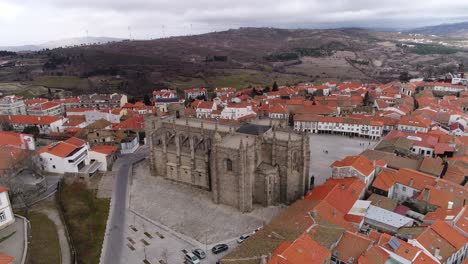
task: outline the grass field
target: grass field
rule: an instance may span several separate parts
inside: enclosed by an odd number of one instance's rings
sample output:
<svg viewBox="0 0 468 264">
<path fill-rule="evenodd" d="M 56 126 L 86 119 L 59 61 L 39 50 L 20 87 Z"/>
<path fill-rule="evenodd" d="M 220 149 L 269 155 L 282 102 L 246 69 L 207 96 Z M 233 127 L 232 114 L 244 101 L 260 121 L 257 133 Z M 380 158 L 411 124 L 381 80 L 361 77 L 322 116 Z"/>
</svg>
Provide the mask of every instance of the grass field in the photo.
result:
<svg viewBox="0 0 468 264">
<path fill-rule="evenodd" d="M 298 82 L 310 81 L 310 77 L 300 76 L 293 74 L 288 74 L 264 71 L 248 70 L 226 70 L 214 76 L 210 76 L 204 79 L 200 78 L 189 78 L 181 79 L 169 82 L 170 88 L 178 88 L 185 89 L 195 87 L 209 87 L 213 88 L 218 87 L 233 87 L 239 89 L 250 87 L 258 87 L 271 86 L 275 80 L 280 85 L 285 85 L 287 84 L 292 85 Z"/>
<path fill-rule="evenodd" d="M 29 252 L 29 264 L 37 264 L 60 263 L 61 259 L 60 246 L 57 231 L 54 223 L 45 215 L 41 213 L 35 212 L 30 212 L 29 217 L 31 224 L 31 235 L 32 235 L 28 250 Z"/>
<path fill-rule="evenodd" d="M 89 264 L 99 263 L 100 254 L 104 237 L 109 209 L 109 199 L 97 199 L 94 192 L 89 190 L 83 184 L 73 184 L 71 185 L 64 185 L 61 191 L 61 195 L 65 212 L 65 216 L 68 226 L 77 254 L 78 263 Z"/>
<path fill-rule="evenodd" d="M 73 76 L 38 76 L 33 82 L 32 80 L 32 84 L 42 86 L 54 88 L 73 89 L 88 89 L 89 87 L 88 80 Z"/>
</svg>

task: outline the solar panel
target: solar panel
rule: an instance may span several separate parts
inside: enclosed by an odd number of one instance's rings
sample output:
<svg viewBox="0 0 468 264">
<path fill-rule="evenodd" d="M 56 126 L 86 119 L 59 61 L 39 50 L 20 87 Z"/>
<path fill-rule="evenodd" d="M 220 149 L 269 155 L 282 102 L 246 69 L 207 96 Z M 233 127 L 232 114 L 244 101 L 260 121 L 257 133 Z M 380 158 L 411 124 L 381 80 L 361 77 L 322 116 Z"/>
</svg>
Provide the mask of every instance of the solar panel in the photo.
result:
<svg viewBox="0 0 468 264">
<path fill-rule="evenodd" d="M 397 239 L 399 238 L 393 237 L 392 237 L 388 243 L 391 248 L 395 251 L 399 248 L 400 244 L 399 240 Z"/>
</svg>

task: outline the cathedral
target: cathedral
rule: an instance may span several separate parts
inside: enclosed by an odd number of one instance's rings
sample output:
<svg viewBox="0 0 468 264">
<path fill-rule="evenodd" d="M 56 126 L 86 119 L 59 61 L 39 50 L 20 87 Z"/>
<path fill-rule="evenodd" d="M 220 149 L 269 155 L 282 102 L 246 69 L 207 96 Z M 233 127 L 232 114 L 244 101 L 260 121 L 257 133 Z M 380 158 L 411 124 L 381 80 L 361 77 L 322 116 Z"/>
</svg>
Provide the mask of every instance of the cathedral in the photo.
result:
<svg viewBox="0 0 468 264">
<path fill-rule="evenodd" d="M 218 124 L 218 122 L 195 119 L 182 119 L 168 118 L 164 119 L 156 116 L 147 115 L 145 119 L 145 126 L 147 143 L 150 147 L 150 163 L 152 175 L 162 177 L 169 180 L 205 190 L 212 198 L 213 202 L 228 205 L 236 208 L 242 212 L 251 212 L 254 204 L 265 206 L 281 204 L 288 204 L 303 196 L 310 186 L 309 169 L 310 152 L 308 136 L 278 130 L 274 127 L 249 124 Z"/>
</svg>

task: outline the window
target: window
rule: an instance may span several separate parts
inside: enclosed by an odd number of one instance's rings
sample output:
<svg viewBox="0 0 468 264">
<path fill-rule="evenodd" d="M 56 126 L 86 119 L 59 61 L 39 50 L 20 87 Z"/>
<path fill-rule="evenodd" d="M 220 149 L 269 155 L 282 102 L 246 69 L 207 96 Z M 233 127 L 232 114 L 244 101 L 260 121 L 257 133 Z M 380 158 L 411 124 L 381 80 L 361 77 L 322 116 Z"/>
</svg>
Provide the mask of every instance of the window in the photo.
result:
<svg viewBox="0 0 468 264">
<path fill-rule="evenodd" d="M 0 222 L 2 222 L 6 221 L 6 215 L 4 211 L 3 211 L 1 212 L 0 213 Z"/>
<path fill-rule="evenodd" d="M 406 191 L 406 187 L 404 185 L 402 188 L 402 191 Z"/>
<path fill-rule="evenodd" d="M 226 170 L 228 171 L 232 171 L 232 160 L 228 159 L 226 159 Z"/>
</svg>

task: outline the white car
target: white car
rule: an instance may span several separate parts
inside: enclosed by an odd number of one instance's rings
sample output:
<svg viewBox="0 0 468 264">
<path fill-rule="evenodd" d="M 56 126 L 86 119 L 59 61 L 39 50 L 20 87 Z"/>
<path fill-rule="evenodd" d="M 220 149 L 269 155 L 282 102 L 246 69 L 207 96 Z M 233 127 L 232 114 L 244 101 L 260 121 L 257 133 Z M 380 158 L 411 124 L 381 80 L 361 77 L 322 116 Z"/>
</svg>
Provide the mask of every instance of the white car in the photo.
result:
<svg viewBox="0 0 468 264">
<path fill-rule="evenodd" d="M 250 237 L 251 234 L 245 234 L 241 236 L 237 239 L 237 243 L 239 244 L 243 242 Z"/>
<path fill-rule="evenodd" d="M 199 258 L 192 253 L 186 253 L 185 256 L 185 263 L 192 264 L 199 264 L 200 262 Z"/>
</svg>

